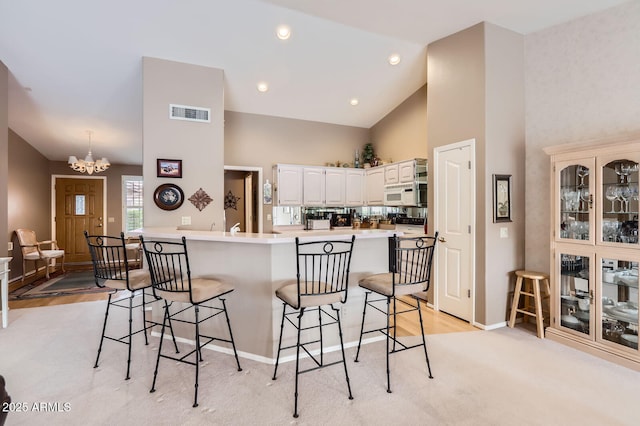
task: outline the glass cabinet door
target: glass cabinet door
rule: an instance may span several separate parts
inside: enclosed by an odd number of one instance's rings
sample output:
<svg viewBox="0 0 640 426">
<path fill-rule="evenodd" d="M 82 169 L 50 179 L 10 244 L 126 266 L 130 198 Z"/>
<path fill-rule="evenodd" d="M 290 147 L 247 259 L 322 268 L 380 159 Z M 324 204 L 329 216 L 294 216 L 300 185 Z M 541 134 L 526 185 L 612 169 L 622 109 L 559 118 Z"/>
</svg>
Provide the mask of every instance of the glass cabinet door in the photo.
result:
<svg viewBox="0 0 640 426">
<path fill-rule="evenodd" d="M 556 211 L 559 216 L 559 229 L 555 230 L 556 239 L 563 241 L 577 241 L 593 243 L 593 217 L 593 191 L 594 185 L 591 183 L 595 180 L 594 171 L 595 160 L 593 158 L 571 163 L 558 163 L 556 167 L 557 179 L 559 186 L 557 195 L 559 198 Z"/>
<path fill-rule="evenodd" d="M 618 243 L 628 245 L 638 245 L 638 163 L 629 159 L 617 159 L 607 162 L 602 167 L 602 193 L 600 202 L 602 206 L 601 237 L 602 242 Z"/>
<path fill-rule="evenodd" d="M 601 331 L 603 340 L 611 343 L 638 350 L 638 325 L 639 321 L 638 306 L 638 262 L 607 258 L 602 258 L 602 316 Z"/>
<path fill-rule="evenodd" d="M 589 270 L 591 257 L 565 253 L 561 253 L 559 258 L 560 262 L 560 300 L 558 305 L 560 308 L 560 325 L 564 328 L 573 330 L 575 332 L 584 334 L 587 337 L 592 335 L 593 314 L 591 309 L 593 305 L 593 292 L 590 280 Z"/>
</svg>

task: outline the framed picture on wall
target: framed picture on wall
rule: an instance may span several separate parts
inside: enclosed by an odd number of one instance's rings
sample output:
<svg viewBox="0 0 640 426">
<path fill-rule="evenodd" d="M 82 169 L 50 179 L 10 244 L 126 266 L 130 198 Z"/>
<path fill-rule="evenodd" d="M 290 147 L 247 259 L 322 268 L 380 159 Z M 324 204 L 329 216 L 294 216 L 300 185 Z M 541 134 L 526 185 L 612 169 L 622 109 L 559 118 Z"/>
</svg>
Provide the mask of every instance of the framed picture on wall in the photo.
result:
<svg viewBox="0 0 640 426">
<path fill-rule="evenodd" d="M 157 159 L 157 177 L 182 178 L 182 160 L 161 159 Z"/>
<path fill-rule="evenodd" d="M 511 222 L 511 175 L 503 175 L 493 174 L 493 199 L 494 223 L 501 222 Z"/>
</svg>

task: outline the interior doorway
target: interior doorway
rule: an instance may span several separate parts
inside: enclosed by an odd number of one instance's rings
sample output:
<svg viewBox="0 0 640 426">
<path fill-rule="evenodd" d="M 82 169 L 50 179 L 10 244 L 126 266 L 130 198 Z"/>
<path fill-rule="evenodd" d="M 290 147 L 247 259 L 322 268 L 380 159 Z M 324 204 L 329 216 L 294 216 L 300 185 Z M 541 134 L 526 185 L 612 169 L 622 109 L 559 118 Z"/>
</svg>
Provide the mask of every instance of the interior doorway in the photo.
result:
<svg viewBox="0 0 640 426">
<path fill-rule="evenodd" d="M 52 194 L 52 221 L 53 237 L 60 248 L 65 250 L 65 263 L 86 263 L 91 261 L 84 235 L 85 230 L 94 235 L 106 235 L 106 204 L 105 177 L 81 177 L 59 176 L 53 175 L 52 180 L 53 187 Z"/>
<path fill-rule="evenodd" d="M 476 197 L 474 172 L 475 168 L 475 139 L 434 148 L 434 197 L 436 205 L 434 211 L 434 222 L 439 234 L 438 244 L 435 300 L 436 309 L 441 310 L 457 317 L 473 323 L 474 317 L 475 283 L 474 279 L 475 215 L 475 203 Z"/>
<path fill-rule="evenodd" d="M 224 166 L 224 231 L 228 232 L 237 223 L 241 232 L 254 233 L 261 233 L 263 229 L 262 220 L 262 167 L 231 166 Z"/>
</svg>

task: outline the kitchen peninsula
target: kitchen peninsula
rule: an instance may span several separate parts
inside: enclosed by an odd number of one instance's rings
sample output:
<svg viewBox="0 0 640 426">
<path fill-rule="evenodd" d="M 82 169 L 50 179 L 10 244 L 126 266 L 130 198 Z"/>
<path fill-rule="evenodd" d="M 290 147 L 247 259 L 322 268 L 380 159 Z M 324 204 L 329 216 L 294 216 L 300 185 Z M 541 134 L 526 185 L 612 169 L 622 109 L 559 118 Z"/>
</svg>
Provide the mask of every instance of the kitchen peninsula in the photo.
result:
<svg viewBox="0 0 640 426">
<path fill-rule="evenodd" d="M 356 235 L 350 270 L 350 286 L 347 302 L 342 308 L 343 331 L 346 344 L 356 344 L 359 334 L 364 293 L 357 285 L 361 276 L 374 273 L 386 272 L 388 264 L 387 239 L 396 231 L 346 229 L 322 231 L 297 231 L 278 234 L 235 233 L 212 231 L 179 230 L 167 227 L 150 227 L 134 232 L 146 239 L 178 240 L 184 235 L 186 239 L 192 277 L 201 276 L 214 276 L 229 282 L 236 290 L 227 296 L 227 304 L 235 340 L 239 355 L 263 362 L 271 363 L 275 357 L 282 309 L 282 303 L 273 295 L 285 280 L 296 279 L 295 237 L 299 237 L 302 241 L 325 240 L 346 240 Z M 205 323 L 203 333 L 225 333 L 225 326 L 219 321 L 211 321 L 209 325 Z M 192 331 L 184 329 L 175 331 L 182 338 L 193 340 Z M 338 344 L 337 335 L 330 334 L 334 340 L 327 338 L 325 342 L 327 348 Z M 284 336 L 284 345 L 295 341 L 295 332 Z M 157 311 L 152 313 L 156 321 L 162 321 L 162 312 Z M 374 320 L 384 320 L 373 316 Z"/>
</svg>

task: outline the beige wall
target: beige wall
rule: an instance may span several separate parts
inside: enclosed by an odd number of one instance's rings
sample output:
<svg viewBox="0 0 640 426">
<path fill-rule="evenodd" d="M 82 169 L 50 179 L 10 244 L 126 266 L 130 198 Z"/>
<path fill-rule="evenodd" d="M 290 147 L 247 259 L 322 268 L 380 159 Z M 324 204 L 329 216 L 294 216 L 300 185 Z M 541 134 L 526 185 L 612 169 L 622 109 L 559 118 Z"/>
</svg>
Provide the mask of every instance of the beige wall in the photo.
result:
<svg viewBox="0 0 640 426">
<path fill-rule="evenodd" d="M 428 47 L 427 117 L 429 148 L 429 158 L 433 158 L 433 150 L 438 147 L 474 138 L 476 142 L 476 166 L 477 215 L 475 224 L 476 232 L 476 321 L 483 323 L 486 316 L 485 308 L 484 253 L 485 189 L 485 156 L 485 88 L 484 27 L 482 23 L 475 26 L 432 43 Z M 438 201 L 433 198 L 434 191 L 428 191 L 428 206 L 434 206 Z M 429 173 L 428 184 L 432 189 L 434 184 L 433 173 Z M 433 215 L 429 215 L 429 229 L 435 229 L 432 221 Z"/>
<path fill-rule="evenodd" d="M 484 217 L 485 229 L 484 250 L 486 254 L 485 263 L 485 305 L 486 311 L 485 324 L 497 324 L 505 321 L 510 300 L 508 296 L 513 286 L 513 271 L 524 267 L 525 226 L 524 187 L 525 178 L 524 105 L 524 43 L 523 36 L 491 24 L 485 23 L 485 75 L 486 79 L 485 120 L 486 139 L 485 148 L 485 170 Z M 512 222 L 493 223 L 493 174 L 505 174 L 512 175 Z M 507 228 L 509 238 L 500 238 L 500 228 Z"/>
<path fill-rule="evenodd" d="M 182 217 L 190 215 L 193 228 L 222 230 L 222 219 L 224 203 L 223 192 L 224 141 L 223 120 L 223 70 L 145 57 L 143 61 L 143 164 L 145 188 L 144 201 L 144 226 L 180 226 Z M 155 188 L 164 183 L 175 183 L 183 190 L 185 199 L 181 207 L 172 211 L 164 211 L 155 205 L 153 198 Z M 211 123 L 205 123 L 168 119 L 170 103 L 211 109 Z M 156 162 L 158 158 L 182 160 L 183 178 L 158 178 L 156 174 Z M 200 187 L 214 200 L 201 212 L 188 200 Z"/>
<path fill-rule="evenodd" d="M 8 191 L 7 187 L 8 171 L 8 80 L 9 76 L 8 69 L 0 60 L 0 257 L 5 257 L 7 252 L 9 256 L 13 255 L 7 251 L 7 243 L 10 239 L 8 228 Z"/>
<path fill-rule="evenodd" d="M 17 239 L 14 233 L 16 229 L 23 228 L 34 229 L 39 240 L 47 240 L 52 237 L 51 228 L 51 184 L 49 168 L 49 160 L 13 131 L 9 130 L 9 158 L 7 187 L 8 191 L 8 226 L 9 238 L 14 242 L 13 259 L 11 263 L 11 277 L 22 276 L 22 258 Z M 30 261 L 27 266 L 31 270 L 34 264 Z"/>
<path fill-rule="evenodd" d="M 415 158 L 428 158 L 427 137 L 427 86 L 424 85 L 370 129 L 370 139 L 374 146 L 376 154 L 384 161 L 400 161 Z"/>
<path fill-rule="evenodd" d="M 526 208 L 527 215 L 526 232 L 526 267 L 546 272 L 550 271 L 549 258 L 550 212 L 550 175 L 549 158 L 543 153 L 543 147 L 569 142 L 640 132 L 640 34 L 640 2 L 633 1 L 614 8 L 532 34 L 525 37 L 526 101 Z"/>
<path fill-rule="evenodd" d="M 474 226 L 476 239 L 475 254 L 475 321 L 487 325 L 503 323 L 506 318 L 506 304 L 510 283 L 510 272 L 522 266 L 524 241 L 523 180 L 523 162 L 518 156 L 524 153 L 523 44 L 521 36 L 490 24 L 482 23 L 428 45 L 428 124 L 429 158 L 433 157 L 434 148 L 469 139 L 475 139 L 476 218 Z M 492 174 L 512 174 L 514 187 L 513 222 L 508 224 L 494 224 L 492 206 Z M 499 227 L 508 227 L 509 239 L 499 239 Z M 429 192 L 429 206 L 435 206 L 439 200 L 433 200 L 433 191 Z M 432 173 L 429 177 L 429 185 L 433 187 Z M 431 230 L 435 224 L 429 223 Z"/>
<path fill-rule="evenodd" d="M 263 167 L 263 179 L 273 182 L 272 167 L 278 163 L 313 165 L 324 165 L 328 162 L 353 162 L 356 148 L 361 150 L 365 143 L 369 142 L 369 133 L 368 129 L 308 121 L 226 111 L 225 116 L 225 145 L 224 149 L 225 165 Z M 267 215 L 272 214 L 272 205 L 263 205 L 264 232 L 269 232 L 273 224 L 267 220 Z"/>
</svg>

